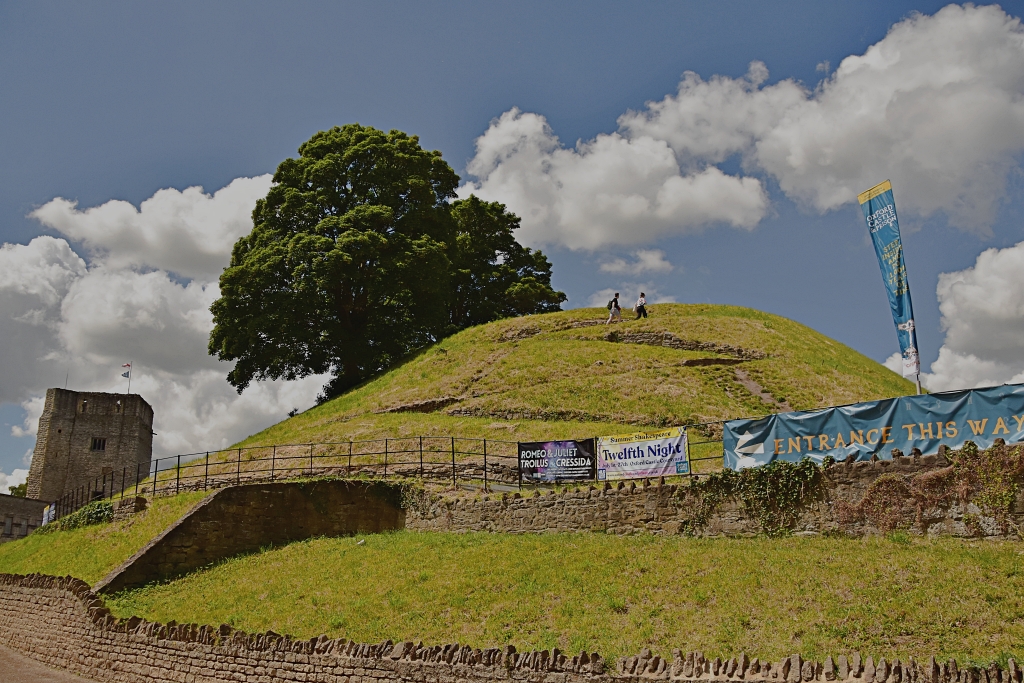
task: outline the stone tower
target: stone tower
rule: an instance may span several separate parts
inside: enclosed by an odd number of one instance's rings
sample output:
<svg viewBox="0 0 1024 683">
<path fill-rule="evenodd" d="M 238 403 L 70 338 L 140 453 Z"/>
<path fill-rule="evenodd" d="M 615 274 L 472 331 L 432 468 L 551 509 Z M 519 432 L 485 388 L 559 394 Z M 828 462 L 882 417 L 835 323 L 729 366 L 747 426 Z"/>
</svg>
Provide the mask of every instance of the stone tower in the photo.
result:
<svg viewBox="0 0 1024 683">
<path fill-rule="evenodd" d="M 52 388 L 47 390 L 43 412 L 40 418 L 36 444 L 27 481 L 27 497 L 50 502 L 57 500 L 64 494 L 91 483 L 105 475 L 119 486 L 123 476 L 134 484 L 137 471 L 142 478 L 148 474 L 152 457 L 152 429 L 154 413 L 152 407 L 139 395 L 81 392 Z"/>
</svg>

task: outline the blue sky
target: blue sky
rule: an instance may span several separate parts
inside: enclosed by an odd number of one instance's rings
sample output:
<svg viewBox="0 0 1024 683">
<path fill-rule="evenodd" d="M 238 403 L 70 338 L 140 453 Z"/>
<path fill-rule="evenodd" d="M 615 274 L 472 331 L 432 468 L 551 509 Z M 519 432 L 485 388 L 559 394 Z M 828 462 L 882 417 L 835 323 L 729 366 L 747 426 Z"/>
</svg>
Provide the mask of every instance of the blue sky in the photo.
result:
<svg viewBox="0 0 1024 683">
<path fill-rule="evenodd" d="M 50 242 L 46 257 L 64 265 L 67 286 L 88 271 L 136 291 L 129 278 L 145 276 L 161 300 L 202 301 L 202 292 L 181 290 L 189 281 L 215 282 L 215 275 L 183 274 L 154 254 L 122 258 L 115 274 L 112 260 L 122 238 L 102 237 L 107 222 L 83 227 L 81 210 L 121 199 L 137 207 L 160 189 L 200 186 L 212 194 L 237 178 L 266 175 L 317 130 L 350 122 L 418 134 L 424 147 L 440 150 L 464 180 L 479 183 L 491 197 L 504 198 L 508 186 L 469 173 L 477 139 L 511 109 L 541 116 L 565 149 L 622 131 L 618 117 L 676 93 L 684 72 L 743 80 L 753 61 L 763 62 L 769 75 L 747 91 L 765 91 L 789 79 L 805 86 L 808 101 L 849 55 L 861 55 L 915 12 L 933 16 L 944 4 L 894 2 L 522 3 L 101 3 L 0 3 L 0 242 L 25 246 L 42 234 L 70 243 L 71 253 Z M 716 217 L 675 230 L 671 218 L 646 232 L 621 224 L 621 234 L 580 247 L 580 226 L 566 228 L 565 239 L 539 245 L 553 258 L 556 284 L 580 307 L 608 288 L 646 287 L 664 299 L 748 305 L 797 319 L 882 362 L 898 349 L 877 265 L 856 203 L 827 204 L 820 186 L 776 172 L 771 159 L 753 160 L 749 147 L 689 160 L 759 181 L 766 204 L 740 228 Z M 221 382 L 226 369 L 196 355 L 146 359 L 147 348 L 174 334 L 122 323 L 117 305 L 84 314 L 92 325 L 107 311 L 112 334 L 76 335 L 75 316 L 91 299 L 86 291 L 75 297 L 61 295 L 48 303 L 48 322 L 0 340 L 0 451 L 0 473 L 20 468 L 34 438 L 23 425 L 46 386 L 60 386 L 70 372 L 72 389 L 116 389 L 116 360 L 143 357 L 139 387 L 191 408 L 157 408 L 169 436 L 164 451 L 217 445 L 275 421 L 315 392 L 316 380 L 295 388 L 273 387 L 236 405 Z M 1024 188 L 1016 137 L 994 153 L 1007 169 L 978 191 L 990 193 L 989 213 L 973 223 L 937 199 L 917 199 L 894 177 L 904 239 L 924 367 L 936 360 L 942 347 L 989 365 L 960 372 L 934 370 L 934 385 L 1011 379 L 1024 369 L 1010 362 L 1016 347 L 993 349 L 967 338 L 980 322 L 963 313 L 969 304 L 948 294 L 950 317 L 943 326 L 936 290 L 941 274 L 968 270 L 987 248 L 1007 249 L 1024 240 Z M 57 197 L 77 202 L 77 209 L 28 216 Z M 30 304 L 3 304 L 4 325 L 24 320 Z M 657 252 L 668 267 L 641 269 L 636 251 Z M 1024 85 L 1019 78 L 991 86 L 1020 98 Z M 1021 316 L 993 316 L 1009 339 Z M 1013 270 L 1015 253 L 999 252 L 1003 270 Z M 926 105 L 914 125 L 926 130 L 932 123 Z M 1020 17 L 1023 3 L 1003 3 L 1006 14 Z M 27 264 L 31 253 L 11 249 L 8 258 Z M 881 182 L 887 176 L 883 162 L 872 166 Z M 674 148 L 685 176 L 687 153 Z M 1013 291 L 1014 282 L 984 285 Z M 36 353 L 12 347 L 39 344 Z"/>
</svg>

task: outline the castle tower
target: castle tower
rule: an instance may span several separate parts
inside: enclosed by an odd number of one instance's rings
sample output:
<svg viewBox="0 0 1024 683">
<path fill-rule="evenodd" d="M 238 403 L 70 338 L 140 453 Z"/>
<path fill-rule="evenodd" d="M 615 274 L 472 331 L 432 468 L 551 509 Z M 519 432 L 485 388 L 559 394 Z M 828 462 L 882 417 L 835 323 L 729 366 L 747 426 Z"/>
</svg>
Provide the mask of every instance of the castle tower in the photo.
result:
<svg viewBox="0 0 1024 683">
<path fill-rule="evenodd" d="M 27 481 L 27 497 L 50 502 L 55 501 L 65 493 L 91 483 L 105 475 L 119 485 L 123 476 L 134 484 L 136 473 L 142 478 L 148 475 L 152 457 L 153 409 L 140 395 L 72 391 L 52 388 L 47 390 L 43 412 L 40 418 L 36 444 Z"/>
</svg>

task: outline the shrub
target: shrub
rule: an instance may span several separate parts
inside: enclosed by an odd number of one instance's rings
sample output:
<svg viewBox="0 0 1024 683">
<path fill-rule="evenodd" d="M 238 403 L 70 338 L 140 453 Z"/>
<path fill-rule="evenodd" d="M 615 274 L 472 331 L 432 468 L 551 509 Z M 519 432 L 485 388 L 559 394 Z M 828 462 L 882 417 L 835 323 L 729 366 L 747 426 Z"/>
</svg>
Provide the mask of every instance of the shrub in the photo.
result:
<svg viewBox="0 0 1024 683">
<path fill-rule="evenodd" d="M 37 529 L 35 533 L 50 533 L 69 530 L 91 525 L 109 522 L 113 519 L 113 504 L 108 501 L 95 501 L 58 520 Z"/>
</svg>

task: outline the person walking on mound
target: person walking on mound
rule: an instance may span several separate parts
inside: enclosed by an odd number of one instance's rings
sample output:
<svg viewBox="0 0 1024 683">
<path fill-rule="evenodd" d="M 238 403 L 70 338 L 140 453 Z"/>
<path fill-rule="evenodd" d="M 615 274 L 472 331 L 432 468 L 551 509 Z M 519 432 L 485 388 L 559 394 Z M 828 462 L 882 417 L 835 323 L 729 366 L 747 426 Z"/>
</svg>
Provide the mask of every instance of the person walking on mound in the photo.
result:
<svg viewBox="0 0 1024 683">
<path fill-rule="evenodd" d="M 641 292 L 639 297 L 634 307 L 634 311 L 636 312 L 636 316 L 635 320 L 638 320 L 642 317 L 646 319 L 648 317 L 646 309 L 646 304 L 645 293 Z"/>
<path fill-rule="evenodd" d="M 614 321 L 622 322 L 621 310 L 619 302 L 619 293 L 616 292 L 613 299 L 608 302 L 608 308 L 610 312 L 608 320 L 606 321 L 606 325 Z"/>
</svg>

